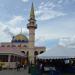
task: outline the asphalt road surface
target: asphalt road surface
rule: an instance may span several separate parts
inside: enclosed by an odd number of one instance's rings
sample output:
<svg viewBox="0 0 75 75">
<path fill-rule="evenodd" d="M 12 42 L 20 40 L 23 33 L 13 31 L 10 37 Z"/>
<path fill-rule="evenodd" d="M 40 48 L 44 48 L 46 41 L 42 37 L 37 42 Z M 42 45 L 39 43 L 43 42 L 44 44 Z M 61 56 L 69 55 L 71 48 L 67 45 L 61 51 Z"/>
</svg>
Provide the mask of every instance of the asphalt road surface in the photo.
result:
<svg viewBox="0 0 75 75">
<path fill-rule="evenodd" d="M 29 75 L 31 74 L 28 74 L 28 70 L 26 69 L 27 70 L 21 69 L 20 71 L 14 70 L 4 70 L 0 71 L 0 75 Z"/>
</svg>

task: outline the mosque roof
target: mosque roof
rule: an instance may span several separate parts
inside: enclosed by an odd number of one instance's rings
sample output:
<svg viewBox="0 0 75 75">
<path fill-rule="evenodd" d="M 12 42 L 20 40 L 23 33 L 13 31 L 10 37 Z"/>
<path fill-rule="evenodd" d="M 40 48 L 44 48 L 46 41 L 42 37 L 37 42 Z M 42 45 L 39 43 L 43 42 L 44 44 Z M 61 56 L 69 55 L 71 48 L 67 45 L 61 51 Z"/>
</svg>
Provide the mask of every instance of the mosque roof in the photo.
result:
<svg viewBox="0 0 75 75">
<path fill-rule="evenodd" d="M 2 54 L 6 54 L 4 55 L 8 54 L 12 54 L 20 56 L 24 56 L 22 57 L 26 56 L 21 52 L 19 52 L 21 51 L 16 48 L 8 48 L 0 47 L 0 56 Z"/>
<path fill-rule="evenodd" d="M 23 34 L 19 34 L 15 36 L 13 36 L 12 42 L 20 42 L 18 43 L 23 42 L 25 42 L 23 43 L 28 42 L 28 38 L 24 35 Z"/>
</svg>

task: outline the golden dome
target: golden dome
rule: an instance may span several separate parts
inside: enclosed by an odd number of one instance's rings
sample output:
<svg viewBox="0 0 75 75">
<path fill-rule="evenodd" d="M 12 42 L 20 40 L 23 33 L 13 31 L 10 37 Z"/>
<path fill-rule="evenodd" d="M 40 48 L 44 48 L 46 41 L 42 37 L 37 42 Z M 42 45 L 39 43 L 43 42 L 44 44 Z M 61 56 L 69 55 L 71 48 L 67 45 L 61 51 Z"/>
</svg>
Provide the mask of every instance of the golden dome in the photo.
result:
<svg viewBox="0 0 75 75">
<path fill-rule="evenodd" d="M 14 36 L 12 40 L 12 42 L 28 42 L 28 38 L 24 35 L 23 34 L 19 34 L 15 36 Z"/>
</svg>

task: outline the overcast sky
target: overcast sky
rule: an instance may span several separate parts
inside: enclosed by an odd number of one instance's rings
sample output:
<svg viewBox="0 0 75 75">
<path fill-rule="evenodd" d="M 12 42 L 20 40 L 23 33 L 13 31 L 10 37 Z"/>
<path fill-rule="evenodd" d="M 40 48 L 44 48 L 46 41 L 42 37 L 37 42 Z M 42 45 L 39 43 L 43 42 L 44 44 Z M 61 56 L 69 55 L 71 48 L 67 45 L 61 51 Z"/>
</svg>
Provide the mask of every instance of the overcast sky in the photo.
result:
<svg viewBox="0 0 75 75">
<path fill-rule="evenodd" d="M 23 29 L 23 33 L 27 36 L 28 35 L 28 31 L 26 27 L 27 23 L 28 23 L 29 15 L 31 7 L 32 2 L 34 3 L 36 18 L 38 27 L 36 31 L 36 45 L 45 46 L 48 48 L 54 47 L 55 46 L 59 44 L 63 45 L 70 44 L 75 44 L 75 0 L 0 0 L 0 42 L 6 42 L 11 41 L 13 35 L 19 34 L 21 32 L 21 28 Z"/>
</svg>

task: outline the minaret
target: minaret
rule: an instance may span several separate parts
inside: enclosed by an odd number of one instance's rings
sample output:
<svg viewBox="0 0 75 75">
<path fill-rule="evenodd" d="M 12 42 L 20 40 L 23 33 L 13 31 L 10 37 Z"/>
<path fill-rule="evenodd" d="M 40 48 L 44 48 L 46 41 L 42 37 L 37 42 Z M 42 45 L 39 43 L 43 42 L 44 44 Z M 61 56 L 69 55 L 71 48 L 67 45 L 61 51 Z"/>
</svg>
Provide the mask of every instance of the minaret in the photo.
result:
<svg viewBox="0 0 75 75">
<path fill-rule="evenodd" d="M 29 30 L 29 61 L 34 63 L 34 52 L 35 40 L 35 29 L 37 29 L 36 20 L 35 19 L 34 6 L 32 2 L 32 5 L 30 13 L 29 24 L 28 22 L 27 27 Z"/>
<path fill-rule="evenodd" d="M 32 5 L 30 13 L 30 17 L 29 22 L 27 26 L 27 27 L 29 30 L 29 47 L 32 48 L 35 46 L 35 30 L 37 27 L 35 18 L 34 7 L 33 2 Z"/>
</svg>

